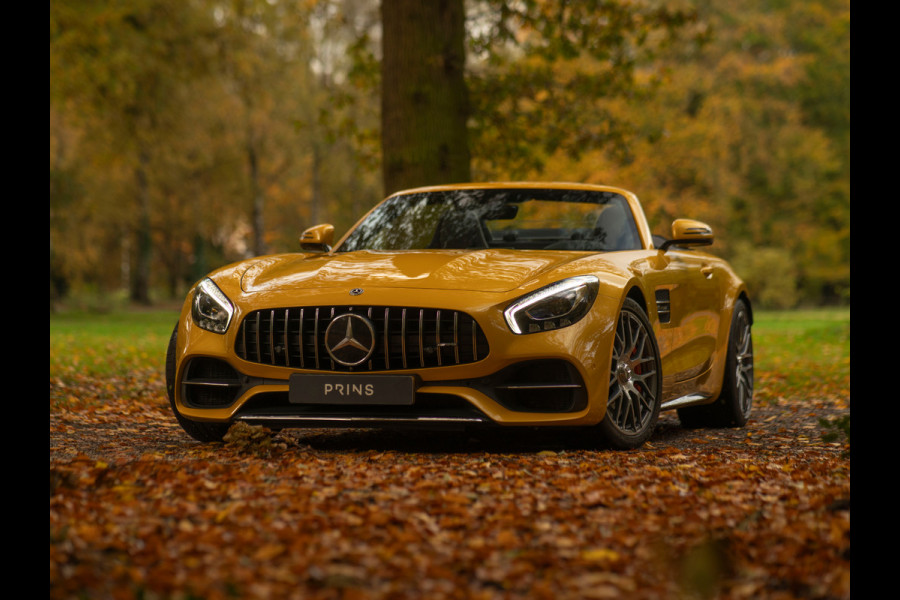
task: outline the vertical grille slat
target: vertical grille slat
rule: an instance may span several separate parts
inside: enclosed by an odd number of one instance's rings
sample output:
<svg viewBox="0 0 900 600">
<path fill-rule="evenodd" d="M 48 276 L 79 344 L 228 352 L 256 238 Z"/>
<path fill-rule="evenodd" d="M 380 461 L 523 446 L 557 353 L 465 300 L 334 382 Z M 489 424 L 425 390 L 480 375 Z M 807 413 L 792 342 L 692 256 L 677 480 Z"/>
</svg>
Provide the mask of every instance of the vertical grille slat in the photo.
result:
<svg viewBox="0 0 900 600">
<path fill-rule="evenodd" d="M 275 310 L 271 310 L 269 318 L 269 354 L 272 365 L 277 363 L 276 355 L 275 338 Z"/>
<path fill-rule="evenodd" d="M 255 324 L 255 347 L 256 351 L 257 361 L 263 362 L 260 329 L 261 331 L 261 322 L 262 312 L 258 312 L 256 315 Z"/>
<path fill-rule="evenodd" d="M 438 366 L 442 366 L 442 358 L 441 329 L 441 312 L 439 309 L 436 314 L 435 343 L 437 359 Z"/>
<path fill-rule="evenodd" d="M 285 324 L 283 330 L 283 341 L 285 360 L 285 366 L 289 367 L 291 366 L 290 359 L 289 332 L 290 327 L 289 314 L 289 310 L 285 308 L 284 313 L 284 322 Z"/>
<path fill-rule="evenodd" d="M 304 332 L 303 324 L 304 314 L 304 310 L 302 307 L 299 312 L 298 323 L 299 330 L 298 333 L 298 346 L 299 350 L 298 352 L 300 360 L 300 367 L 305 368 L 304 350 L 305 346 L 303 338 Z"/>
<path fill-rule="evenodd" d="M 335 316 L 335 310 L 333 306 L 330 311 L 329 323 Z M 335 364 L 334 360 L 328 359 L 330 360 L 331 370 L 334 370 Z M 323 330 L 324 332 L 327 328 L 327 324 Z M 328 354 L 327 350 L 325 354 Z M 329 356 L 330 358 L 330 353 Z"/>
<path fill-rule="evenodd" d="M 369 307 L 367 311 L 367 315 L 370 320 L 374 322 L 373 315 L 373 308 Z M 367 367 L 369 371 L 373 370 L 373 359 L 371 358 L 367 362 Z M 376 340 L 377 338 L 377 333 L 376 335 Z"/>
<path fill-rule="evenodd" d="M 425 367 L 425 360 L 424 351 L 425 347 L 424 332 L 424 309 L 419 309 L 418 330 L 418 346 L 420 365 L 421 367 Z"/>
<path fill-rule="evenodd" d="M 453 336 L 454 358 L 455 361 L 458 365 L 460 361 L 459 354 L 458 325 L 458 313 L 454 312 L 453 317 Z"/>
<path fill-rule="evenodd" d="M 314 334 L 314 341 L 313 345 L 315 361 L 315 367 L 317 370 L 320 369 L 318 348 L 319 330 L 318 326 L 319 318 L 319 309 L 317 308 L 315 309 Z"/>
<path fill-rule="evenodd" d="M 388 352 L 390 335 L 389 333 L 390 313 L 390 309 L 386 307 L 384 310 L 384 316 L 383 321 L 384 325 L 383 342 L 383 353 L 385 364 L 385 369 L 390 371 L 390 353 Z"/>
<path fill-rule="evenodd" d="M 475 320 L 467 314 L 453 310 L 404 307 L 354 306 L 318 306 L 268 309 L 252 312 L 243 319 L 235 339 L 235 350 L 239 357 L 249 362 L 293 368 L 338 371 L 380 371 L 438 367 L 472 363 L 483 359 L 489 351 L 487 339 Z M 349 312 L 365 315 L 374 327 L 376 348 L 366 363 L 353 367 L 344 366 L 332 360 L 325 345 L 325 333 L 333 318 Z"/>
<path fill-rule="evenodd" d="M 401 348 L 402 364 L 404 369 L 409 368 L 407 367 L 406 338 L 406 318 L 407 310 L 405 307 L 401 312 Z"/>
</svg>

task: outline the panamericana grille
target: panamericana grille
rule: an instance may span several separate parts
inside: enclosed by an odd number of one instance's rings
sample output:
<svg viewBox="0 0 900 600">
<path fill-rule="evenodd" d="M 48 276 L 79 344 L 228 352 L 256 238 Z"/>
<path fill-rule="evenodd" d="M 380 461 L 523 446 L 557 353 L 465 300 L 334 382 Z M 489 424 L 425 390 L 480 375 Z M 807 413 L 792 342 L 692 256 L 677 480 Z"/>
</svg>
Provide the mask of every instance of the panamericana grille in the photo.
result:
<svg viewBox="0 0 900 600">
<path fill-rule="evenodd" d="M 426 308 L 371 306 L 329 306 L 280 308 L 254 311 L 244 318 L 237 333 L 235 351 L 239 357 L 250 362 L 301 369 L 339 371 L 375 371 L 413 369 L 456 365 L 476 362 L 486 357 L 489 350 L 487 339 L 475 320 L 467 314 L 458 311 Z M 369 360 L 357 366 L 345 366 L 332 360 L 325 346 L 325 332 L 332 319 L 347 312 L 364 316 L 373 324 L 375 332 L 375 349 Z"/>
</svg>

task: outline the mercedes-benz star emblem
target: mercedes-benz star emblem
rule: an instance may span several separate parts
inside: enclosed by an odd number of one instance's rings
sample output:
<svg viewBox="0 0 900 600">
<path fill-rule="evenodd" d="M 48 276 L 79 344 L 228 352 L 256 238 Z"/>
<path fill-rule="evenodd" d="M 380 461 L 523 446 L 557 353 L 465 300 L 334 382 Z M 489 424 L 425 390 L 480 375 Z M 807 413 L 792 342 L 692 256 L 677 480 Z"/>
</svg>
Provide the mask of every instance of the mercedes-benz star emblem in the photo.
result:
<svg viewBox="0 0 900 600">
<path fill-rule="evenodd" d="M 364 290 L 361 288 L 354 288 L 349 291 L 351 296 L 357 296 L 362 294 Z"/>
<path fill-rule="evenodd" d="M 335 317 L 327 327 L 325 333 L 325 346 L 330 356 L 338 363 L 345 366 L 356 366 L 368 360 L 374 351 L 376 335 L 374 326 L 371 321 L 360 315 L 353 313 L 347 313 Z"/>
</svg>

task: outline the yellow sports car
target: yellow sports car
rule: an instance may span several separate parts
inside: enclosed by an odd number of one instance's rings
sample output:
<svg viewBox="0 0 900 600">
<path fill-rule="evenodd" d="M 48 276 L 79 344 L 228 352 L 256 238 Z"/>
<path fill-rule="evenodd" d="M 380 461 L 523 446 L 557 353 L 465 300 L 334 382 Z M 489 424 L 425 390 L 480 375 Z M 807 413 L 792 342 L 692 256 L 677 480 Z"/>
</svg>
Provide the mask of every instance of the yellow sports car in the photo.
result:
<svg viewBox="0 0 900 600">
<path fill-rule="evenodd" d="M 599 440 L 614 448 L 638 448 L 652 433 L 660 410 L 676 409 L 685 426 L 742 426 L 749 418 L 753 394 L 752 309 L 743 283 L 723 260 L 695 249 L 713 243 L 712 229 L 696 220 L 675 219 L 670 240 L 652 235 L 637 196 L 615 187 L 570 184 L 513 183 L 430 187 L 395 193 L 377 205 L 332 247 L 334 227 L 321 224 L 302 233 L 300 253 L 262 256 L 219 269 L 197 283 L 188 296 L 167 352 L 166 383 L 174 415 L 188 434 L 201 441 L 219 441 L 236 420 L 269 427 L 551 427 L 576 426 L 596 428 Z"/>
</svg>

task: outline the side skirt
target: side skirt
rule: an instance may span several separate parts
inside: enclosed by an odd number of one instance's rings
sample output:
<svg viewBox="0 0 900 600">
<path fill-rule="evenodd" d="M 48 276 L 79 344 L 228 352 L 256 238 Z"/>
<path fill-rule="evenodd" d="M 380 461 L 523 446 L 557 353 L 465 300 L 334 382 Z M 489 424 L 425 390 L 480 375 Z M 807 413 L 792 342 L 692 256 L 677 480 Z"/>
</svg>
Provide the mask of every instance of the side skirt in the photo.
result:
<svg viewBox="0 0 900 600">
<path fill-rule="evenodd" d="M 685 396 L 664 402 L 661 406 L 660 410 L 669 410 L 687 407 L 688 406 L 708 404 L 712 396 L 704 394 L 690 394 Z"/>
</svg>

